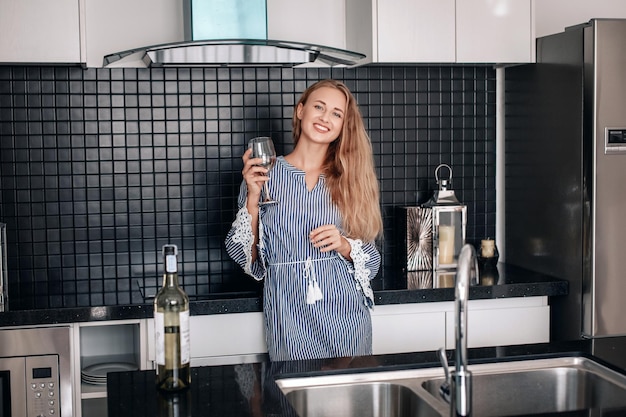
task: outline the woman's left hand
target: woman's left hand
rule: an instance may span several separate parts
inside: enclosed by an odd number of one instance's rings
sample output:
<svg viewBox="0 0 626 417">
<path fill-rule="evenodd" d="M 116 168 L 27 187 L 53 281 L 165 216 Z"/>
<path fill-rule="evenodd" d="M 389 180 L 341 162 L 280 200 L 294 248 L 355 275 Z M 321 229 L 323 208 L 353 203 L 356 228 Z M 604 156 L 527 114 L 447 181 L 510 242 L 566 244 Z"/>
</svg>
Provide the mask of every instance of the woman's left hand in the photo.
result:
<svg viewBox="0 0 626 417">
<path fill-rule="evenodd" d="M 314 247 L 319 248 L 321 252 L 328 252 L 334 250 L 338 252 L 346 258 L 350 259 L 349 254 L 350 256 L 351 247 L 349 243 L 341 234 L 335 225 L 330 224 L 328 225 L 324 225 L 312 230 L 309 236 L 310 240 Z"/>
</svg>

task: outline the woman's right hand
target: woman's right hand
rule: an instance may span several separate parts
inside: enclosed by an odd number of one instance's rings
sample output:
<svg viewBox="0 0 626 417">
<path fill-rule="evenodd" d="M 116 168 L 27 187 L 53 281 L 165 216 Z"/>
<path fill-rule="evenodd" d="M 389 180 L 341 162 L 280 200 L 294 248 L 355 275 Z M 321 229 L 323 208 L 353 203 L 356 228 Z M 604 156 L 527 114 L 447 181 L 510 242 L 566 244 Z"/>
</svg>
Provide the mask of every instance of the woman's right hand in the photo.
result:
<svg viewBox="0 0 626 417">
<path fill-rule="evenodd" d="M 258 165 L 262 162 L 262 158 L 249 158 L 252 150 L 248 148 L 242 157 L 244 164 L 242 172 L 243 177 L 247 185 L 248 195 L 248 201 L 258 202 L 259 201 L 262 188 L 265 182 L 269 180 L 269 176 L 267 176 L 268 170 Z"/>
<path fill-rule="evenodd" d="M 247 186 L 247 200 L 246 205 L 248 212 L 252 217 L 251 223 L 254 239 L 251 256 L 252 263 L 256 262 L 258 255 L 257 250 L 257 246 L 259 242 L 259 204 L 262 188 L 265 181 L 270 180 L 267 175 L 268 170 L 258 165 L 262 162 L 261 158 L 249 158 L 252 150 L 248 148 L 242 157 L 244 164 L 242 174 Z"/>
</svg>

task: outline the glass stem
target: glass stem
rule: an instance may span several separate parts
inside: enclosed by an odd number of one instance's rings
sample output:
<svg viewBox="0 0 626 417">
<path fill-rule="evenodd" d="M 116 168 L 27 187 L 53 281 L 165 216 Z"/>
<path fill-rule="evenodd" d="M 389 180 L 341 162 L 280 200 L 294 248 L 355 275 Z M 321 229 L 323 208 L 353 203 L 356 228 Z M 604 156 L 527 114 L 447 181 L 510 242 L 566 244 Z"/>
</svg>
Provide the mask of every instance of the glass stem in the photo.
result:
<svg viewBox="0 0 626 417">
<path fill-rule="evenodd" d="M 265 182 L 263 187 L 264 191 L 265 197 L 264 201 L 270 201 L 269 188 L 267 182 Z"/>
</svg>

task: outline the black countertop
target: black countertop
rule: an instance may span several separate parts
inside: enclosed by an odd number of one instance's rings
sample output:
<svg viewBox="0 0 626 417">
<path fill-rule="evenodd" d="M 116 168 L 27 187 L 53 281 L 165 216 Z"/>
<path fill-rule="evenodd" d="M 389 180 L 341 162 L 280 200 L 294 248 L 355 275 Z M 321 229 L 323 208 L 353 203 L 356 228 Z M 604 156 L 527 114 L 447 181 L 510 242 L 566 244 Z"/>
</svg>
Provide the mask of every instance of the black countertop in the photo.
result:
<svg viewBox="0 0 626 417">
<path fill-rule="evenodd" d="M 17 310 L 0 313 L 0 327 L 117 320 L 149 318 L 153 316 L 152 300 L 147 299 L 145 304 L 93 306 L 47 309 Z M 567 281 L 506 264 L 498 264 L 498 273 L 495 277 L 481 278 L 482 284 L 470 287 L 470 300 L 539 296 L 561 296 L 569 294 Z M 380 305 L 454 301 L 454 288 L 449 287 L 449 281 L 438 280 L 421 273 L 398 274 L 395 279 L 385 278 L 378 287 L 374 286 L 375 305 Z M 207 295 L 190 298 L 190 315 L 203 315 L 262 311 L 262 295 L 257 292 L 232 292 Z"/>
<path fill-rule="evenodd" d="M 230 365 L 192 368 L 192 385 L 188 391 L 173 397 L 163 397 L 155 388 L 155 371 L 118 372 L 108 374 L 108 412 L 110 417 L 173 416 L 192 416 L 272 417 L 296 415 L 286 399 L 273 381 L 278 378 L 288 376 L 318 375 L 322 373 L 349 373 L 387 369 L 403 369 L 440 366 L 436 352 L 425 352 L 309 361 L 278 362 L 274 363 L 266 362 L 242 365 Z M 594 342 L 587 340 L 567 342 L 469 349 L 470 363 L 524 359 L 530 357 L 571 356 L 592 356 L 597 360 L 624 374 L 624 337 L 604 340 L 604 347 L 597 352 L 619 352 L 615 355 L 598 356 L 594 350 Z M 255 385 L 244 377 L 251 370 L 263 370 L 266 378 L 258 378 L 264 383 Z M 621 358 L 622 363 L 611 362 L 611 356 Z M 448 351 L 448 358 L 453 357 L 453 351 Z M 256 392 L 256 396 L 250 394 Z"/>
</svg>

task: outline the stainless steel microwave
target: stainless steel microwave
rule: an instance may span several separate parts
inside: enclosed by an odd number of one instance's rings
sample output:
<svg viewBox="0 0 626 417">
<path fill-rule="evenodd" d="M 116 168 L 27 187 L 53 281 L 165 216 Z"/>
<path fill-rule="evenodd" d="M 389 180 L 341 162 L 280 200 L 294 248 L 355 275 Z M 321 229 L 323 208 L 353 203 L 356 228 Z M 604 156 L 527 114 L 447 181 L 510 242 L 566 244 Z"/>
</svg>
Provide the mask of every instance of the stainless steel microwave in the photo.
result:
<svg viewBox="0 0 626 417">
<path fill-rule="evenodd" d="M 14 417 L 33 416 L 60 416 L 60 399 L 59 363 L 58 355 L 40 355 L 35 356 L 0 358 L 0 416 Z"/>
<path fill-rule="evenodd" d="M 67 326 L 47 326 L 45 327 L 15 328 L 0 328 L 0 417 L 72 417 L 72 411 L 71 342 L 71 328 Z"/>
</svg>

